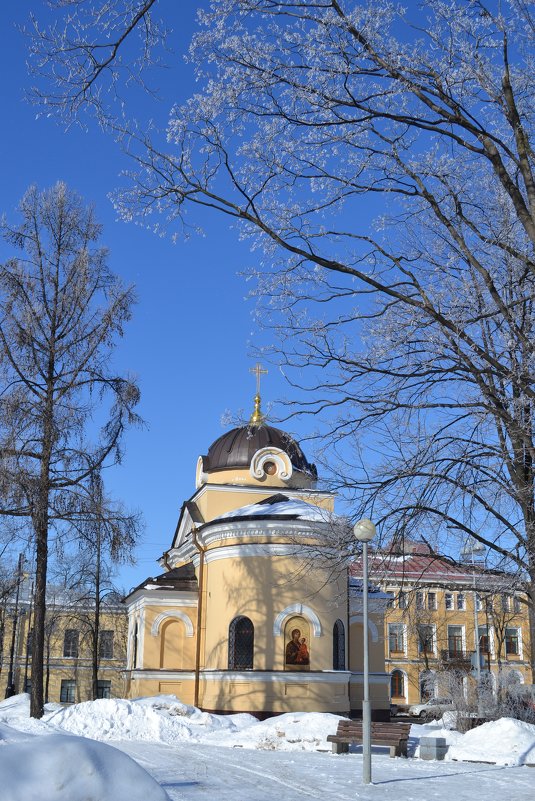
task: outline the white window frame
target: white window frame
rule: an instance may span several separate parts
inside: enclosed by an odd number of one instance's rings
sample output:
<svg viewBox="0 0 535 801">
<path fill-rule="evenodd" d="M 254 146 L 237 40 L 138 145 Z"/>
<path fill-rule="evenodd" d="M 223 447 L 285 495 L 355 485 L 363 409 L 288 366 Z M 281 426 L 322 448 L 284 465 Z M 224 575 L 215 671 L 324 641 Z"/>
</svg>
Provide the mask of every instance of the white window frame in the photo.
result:
<svg viewBox="0 0 535 801">
<path fill-rule="evenodd" d="M 394 621 L 388 623 L 388 654 L 395 653 L 403 653 L 405 656 L 407 653 L 407 646 L 406 625 L 400 622 L 392 622 Z M 390 647 L 390 627 L 393 626 L 399 627 L 401 631 L 402 643 L 403 648 L 401 650 L 393 651 Z"/>
</svg>

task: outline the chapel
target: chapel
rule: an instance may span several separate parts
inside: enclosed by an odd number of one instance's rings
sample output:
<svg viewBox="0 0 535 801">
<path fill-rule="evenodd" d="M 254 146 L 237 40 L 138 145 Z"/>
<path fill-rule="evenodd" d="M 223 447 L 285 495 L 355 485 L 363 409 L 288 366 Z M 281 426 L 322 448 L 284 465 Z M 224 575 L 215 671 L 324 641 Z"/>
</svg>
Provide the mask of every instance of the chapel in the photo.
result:
<svg viewBox="0 0 535 801">
<path fill-rule="evenodd" d="M 293 436 L 265 422 L 258 386 L 250 423 L 228 431 L 211 444 L 197 462 L 195 491 L 182 505 L 172 542 L 159 561 L 162 572 L 138 585 L 126 599 L 129 620 L 127 685 L 129 697 L 174 693 L 182 702 L 219 713 L 248 712 L 260 717 L 294 711 L 312 711 L 359 715 L 363 693 L 362 674 L 362 598 L 360 582 L 349 578 L 347 567 L 321 559 L 321 549 L 329 544 L 332 526 L 341 524 L 334 512 L 334 494 L 317 488 L 317 471 Z M 388 595 L 371 591 L 369 609 L 370 695 L 374 719 L 389 718 L 389 685 L 384 663 L 384 616 Z"/>
</svg>

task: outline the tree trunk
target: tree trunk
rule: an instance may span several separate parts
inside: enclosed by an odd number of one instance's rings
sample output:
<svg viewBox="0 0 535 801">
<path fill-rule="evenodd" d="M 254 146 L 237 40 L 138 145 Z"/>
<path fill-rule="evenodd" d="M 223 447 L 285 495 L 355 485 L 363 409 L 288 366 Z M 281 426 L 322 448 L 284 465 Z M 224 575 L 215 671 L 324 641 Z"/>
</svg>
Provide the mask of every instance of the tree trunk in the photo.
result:
<svg viewBox="0 0 535 801">
<path fill-rule="evenodd" d="M 100 617 L 100 578 L 101 556 L 101 522 L 99 518 L 97 523 L 96 561 L 95 574 L 94 620 L 93 631 L 92 675 L 92 695 L 94 701 L 97 697 L 98 693 L 99 645 Z"/>
</svg>

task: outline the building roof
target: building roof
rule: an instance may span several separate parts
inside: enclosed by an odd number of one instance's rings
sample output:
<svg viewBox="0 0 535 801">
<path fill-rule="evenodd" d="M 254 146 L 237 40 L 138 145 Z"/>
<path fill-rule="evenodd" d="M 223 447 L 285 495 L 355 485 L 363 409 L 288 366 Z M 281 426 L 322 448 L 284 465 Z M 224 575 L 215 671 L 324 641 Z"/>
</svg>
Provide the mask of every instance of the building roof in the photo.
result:
<svg viewBox="0 0 535 801">
<path fill-rule="evenodd" d="M 150 577 L 146 579 L 139 585 L 133 588 L 130 592 L 127 597 L 140 590 L 163 591 L 171 590 L 180 591 L 189 591 L 196 592 L 198 589 L 198 584 L 193 564 L 189 563 L 172 569 L 155 577 Z"/>
<path fill-rule="evenodd" d="M 225 513 L 211 521 L 209 525 L 226 520 L 245 520 L 263 518 L 297 520 L 304 520 L 318 522 L 330 522 L 334 516 L 331 512 L 299 499 L 290 498 L 283 494 L 278 493 L 256 503 L 245 506 Z"/>
<path fill-rule="evenodd" d="M 369 572 L 374 581 L 380 580 L 395 583 L 408 582 L 406 583 L 423 582 L 429 584 L 468 583 L 473 581 L 474 573 L 478 576 L 484 575 L 490 577 L 491 572 L 486 570 L 483 565 L 460 565 L 447 557 L 438 555 L 432 552 L 431 548 L 424 543 L 405 543 L 403 550 L 392 547 L 386 550 L 369 553 Z M 361 559 L 356 558 L 351 568 L 352 575 L 359 576 L 363 573 Z"/>
<path fill-rule="evenodd" d="M 316 478 L 317 472 L 315 465 L 308 462 L 299 444 L 288 433 L 263 423 L 259 425 L 248 425 L 232 429 L 224 434 L 210 445 L 207 455 L 203 457 L 203 468 L 205 472 L 235 468 L 248 468 L 255 453 L 262 448 L 271 447 L 278 448 L 286 453 L 295 469 L 307 473 Z"/>
</svg>

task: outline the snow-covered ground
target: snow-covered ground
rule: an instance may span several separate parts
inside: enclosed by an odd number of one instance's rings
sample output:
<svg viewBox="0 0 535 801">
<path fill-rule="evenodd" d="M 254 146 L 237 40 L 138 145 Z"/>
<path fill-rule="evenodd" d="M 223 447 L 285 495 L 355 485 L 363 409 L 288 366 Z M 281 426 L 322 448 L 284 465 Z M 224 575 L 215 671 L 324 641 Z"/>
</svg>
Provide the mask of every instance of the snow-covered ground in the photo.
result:
<svg viewBox="0 0 535 801">
<path fill-rule="evenodd" d="M 362 757 L 358 749 L 348 755 L 332 755 L 325 737 L 336 730 L 338 716 L 324 714 L 288 713 L 261 723 L 248 715 L 215 716 L 184 705 L 172 695 L 133 700 L 103 700 L 65 707 L 50 704 L 41 722 L 30 719 L 28 696 L 22 695 L 0 702 L 0 801 L 163 801 L 167 797 L 173 801 L 293 801 L 297 797 L 337 801 L 380 799 L 384 801 L 439 801 L 510 798 L 516 801 L 532 801 L 535 791 L 535 762 L 535 726 L 508 719 L 488 723 L 464 735 L 447 729 L 440 723 L 412 727 L 408 759 L 390 759 L 386 749 L 373 747 L 373 784 L 366 787 L 361 784 Z M 444 736 L 450 748 L 444 762 L 429 762 L 417 759 L 420 736 Z"/>
</svg>

